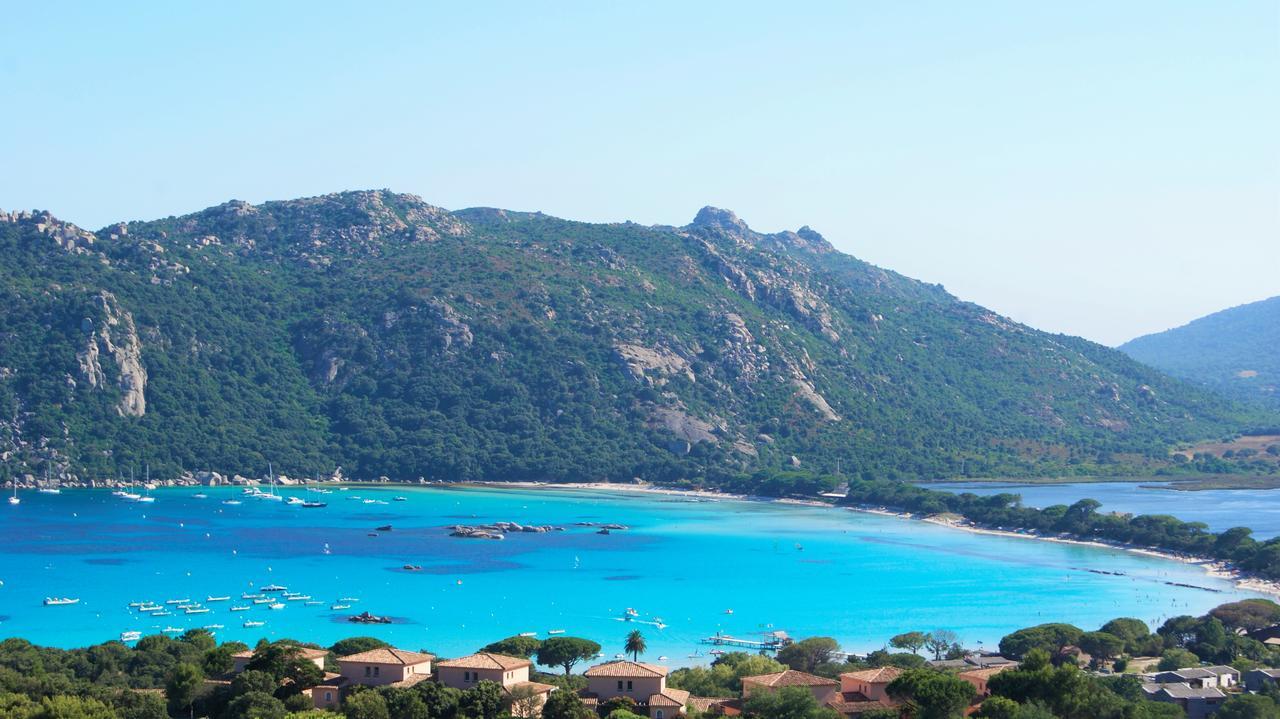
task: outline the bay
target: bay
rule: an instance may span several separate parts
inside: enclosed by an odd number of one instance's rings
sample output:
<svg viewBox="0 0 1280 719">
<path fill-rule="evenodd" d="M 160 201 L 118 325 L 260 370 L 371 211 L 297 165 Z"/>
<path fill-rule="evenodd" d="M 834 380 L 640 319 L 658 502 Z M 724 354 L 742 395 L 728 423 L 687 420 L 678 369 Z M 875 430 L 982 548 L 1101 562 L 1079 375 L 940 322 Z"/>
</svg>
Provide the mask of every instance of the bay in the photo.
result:
<svg viewBox="0 0 1280 719">
<path fill-rule="evenodd" d="M 1007 492 L 1020 494 L 1025 506 L 1041 508 L 1057 504 L 1069 505 L 1083 498 L 1093 498 L 1102 503 L 1102 511 L 1116 511 L 1136 514 L 1169 514 L 1185 521 L 1197 521 L 1205 523 L 1211 531 L 1220 532 L 1233 527 L 1244 526 L 1251 528 L 1255 538 L 1264 539 L 1280 535 L 1280 490 L 1238 489 L 1224 489 L 1189 491 L 1169 489 L 1166 481 L 1046 484 L 1007 482 L 977 482 L 921 483 L 922 487 L 959 493 L 968 492 L 979 495 L 988 495 Z"/>
<path fill-rule="evenodd" d="M 648 658 L 676 665 L 705 662 L 710 648 L 698 641 L 719 632 L 749 639 L 777 629 L 795 636 L 830 635 L 852 652 L 880 648 L 891 635 L 910 630 L 953 629 L 968 645 L 989 647 L 1012 629 L 1048 621 L 1068 621 L 1090 629 L 1115 616 L 1135 616 L 1156 624 L 1175 614 L 1197 614 L 1223 602 L 1254 595 L 1188 565 L 1116 550 L 978 534 L 908 520 L 826 507 L 604 491 L 507 488 L 355 487 L 322 496 L 295 488 L 281 493 L 329 503 L 318 510 L 241 497 L 239 488 L 160 489 L 153 504 L 129 503 L 102 490 L 65 490 L 60 496 L 24 492 L 22 504 L 1 509 L 0 634 L 67 648 L 115 639 L 121 631 L 153 632 L 221 624 L 219 639 L 292 638 L 327 645 L 343 637 L 372 634 L 405 648 L 456 656 L 512 634 L 556 630 L 597 640 L 608 657 L 620 651 L 625 633 L 639 627 L 649 642 Z M 323 606 L 288 601 L 283 610 L 228 611 L 242 594 L 273 582 L 310 595 Z M 447 526 L 497 521 L 565 526 L 561 533 L 509 533 L 504 541 L 451 538 Z M 128 603 L 230 595 L 233 601 L 208 603 L 208 614 L 142 617 Z M 353 625 L 344 617 L 363 610 L 396 618 L 391 625 Z M 630 529 L 603 535 L 579 522 L 626 524 Z M 79 597 L 76 606 L 41 607 L 44 596 Z M 341 597 L 357 598 L 349 612 L 329 609 Z M 637 611 L 636 622 L 622 621 L 628 607 Z M 246 619 L 267 622 L 263 627 L 243 628 Z"/>
</svg>

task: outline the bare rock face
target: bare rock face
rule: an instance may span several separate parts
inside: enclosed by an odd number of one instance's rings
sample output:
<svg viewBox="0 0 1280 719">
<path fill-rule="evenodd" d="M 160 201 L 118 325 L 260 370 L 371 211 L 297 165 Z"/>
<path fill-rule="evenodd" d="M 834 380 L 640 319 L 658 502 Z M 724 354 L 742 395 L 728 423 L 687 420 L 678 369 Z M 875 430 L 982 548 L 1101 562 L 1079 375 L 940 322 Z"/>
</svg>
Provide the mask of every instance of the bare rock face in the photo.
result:
<svg viewBox="0 0 1280 719">
<path fill-rule="evenodd" d="M 460 347 L 470 347 L 474 339 L 470 326 L 464 322 L 461 314 L 452 306 L 441 300 L 434 300 L 428 303 L 436 315 L 440 330 L 440 336 L 446 350 L 456 345 Z"/>
<path fill-rule="evenodd" d="M 92 389 L 105 389 L 109 380 L 99 361 L 104 354 L 109 355 L 114 361 L 119 374 L 115 382 L 123 394 L 115 409 L 122 416 L 142 417 L 145 413 L 147 373 L 141 358 L 141 345 L 132 315 L 120 307 L 114 295 L 103 290 L 95 299 L 100 320 L 97 324 L 91 318 L 85 318 L 80 327 L 88 334 L 83 348 L 77 355 L 81 379 Z"/>
<path fill-rule="evenodd" d="M 630 374 L 638 381 L 657 386 L 663 386 L 671 376 L 682 375 L 692 382 L 697 380 L 688 361 L 683 357 L 664 347 L 650 348 L 635 344 L 617 343 L 613 346 L 618 357 L 626 366 Z"/>
<path fill-rule="evenodd" d="M 715 428 L 712 424 L 688 414 L 681 409 L 664 407 L 653 408 L 650 417 L 650 425 L 656 428 L 660 428 L 669 431 L 677 437 L 691 445 L 703 441 L 712 443 L 716 442 Z"/>
</svg>

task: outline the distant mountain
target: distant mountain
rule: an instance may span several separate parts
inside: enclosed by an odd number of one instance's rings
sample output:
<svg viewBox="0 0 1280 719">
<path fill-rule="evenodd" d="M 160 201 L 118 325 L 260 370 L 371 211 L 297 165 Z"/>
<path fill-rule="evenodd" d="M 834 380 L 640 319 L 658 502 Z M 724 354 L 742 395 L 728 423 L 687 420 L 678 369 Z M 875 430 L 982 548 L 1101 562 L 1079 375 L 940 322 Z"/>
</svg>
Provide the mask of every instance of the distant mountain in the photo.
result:
<svg viewBox="0 0 1280 719">
<path fill-rule="evenodd" d="M 481 208 L 449 212 L 407 195 L 375 190 L 256 205 L 234 201 L 181 217 L 118 224 L 90 233 L 43 212 L 0 215 L 0 473 L 41 473 L 44 466 L 82 477 L 114 477 L 149 461 L 153 476 L 188 470 L 261 473 L 269 461 L 288 474 L 309 475 L 341 465 L 348 476 L 406 479 L 683 480 L 748 486 L 794 468 L 874 478 L 1153 470 L 1166 465 L 1170 443 L 1223 435 L 1255 422 L 1261 416 L 1086 340 L 1036 331 L 928 285 L 843 255 L 811 228 L 768 234 L 755 232 L 731 212 L 706 207 L 685 227 L 579 223 L 542 215 Z"/>
<path fill-rule="evenodd" d="M 1139 361 L 1178 377 L 1212 389 L 1230 397 L 1264 403 L 1280 410 L 1280 295 L 1269 299 L 1224 310 L 1196 320 L 1184 326 L 1137 338 L 1118 348 Z"/>
</svg>

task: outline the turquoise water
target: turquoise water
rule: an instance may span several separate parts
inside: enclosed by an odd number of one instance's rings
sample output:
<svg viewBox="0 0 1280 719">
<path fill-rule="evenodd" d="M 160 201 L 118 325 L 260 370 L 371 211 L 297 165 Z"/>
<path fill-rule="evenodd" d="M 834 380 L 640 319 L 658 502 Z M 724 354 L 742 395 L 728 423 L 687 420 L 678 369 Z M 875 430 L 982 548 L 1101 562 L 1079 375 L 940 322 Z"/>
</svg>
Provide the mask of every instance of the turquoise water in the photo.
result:
<svg viewBox="0 0 1280 719">
<path fill-rule="evenodd" d="M 696 502 L 674 497 L 586 491 L 359 487 L 322 496 L 295 490 L 291 493 L 330 503 L 322 510 L 247 499 L 238 507 L 219 501 L 239 497 L 237 488 L 206 489 L 209 499 L 197 499 L 193 488 L 159 490 L 154 505 L 128 503 L 101 490 L 69 490 L 58 496 L 25 492 L 20 506 L 1 506 L 0 636 L 21 636 L 42 644 L 71 647 L 115 639 L 120 633 L 223 624 L 221 639 L 295 638 L 327 644 L 349 635 L 372 634 L 407 648 L 457 655 L 512 634 L 560 629 L 601 642 L 608 656 L 620 651 L 625 632 L 638 626 L 648 638 L 649 659 L 684 665 L 704 661 L 707 650 L 698 640 L 720 631 L 745 638 L 777 628 L 796 636 L 830 635 L 854 652 L 879 648 L 893 633 L 950 628 L 971 646 L 991 646 L 1009 630 L 1045 621 L 1069 621 L 1090 628 L 1121 614 L 1157 622 L 1172 614 L 1196 613 L 1246 594 L 1187 565 L 1112 550 L 980 535 L 917 522 L 832 508 L 731 501 Z M 317 608 L 290 601 L 284 610 L 227 611 L 230 603 L 210 603 L 210 614 L 139 618 L 128 602 L 241 594 L 273 582 L 325 602 Z M 498 521 L 566 525 L 566 532 L 509 535 L 505 541 L 450 538 L 446 524 Z M 397 624 L 352 626 L 328 604 L 347 596 L 360 599 L 352 608 L 392 616 Z M 633 527 L 605 536 L 575 522 L 617 522 Z M 80 597 L 78 606 L 41 607 L 46 595 Z M 661 617 L 666 628 L 618 620 L 629 606 L 646 622 Z M 370 538 L 370 529 L 387 523 L 395 529 Z M 1217 590 L 1170 587 L 1170 580 Z M 265 621 L 265 627 L 244 629 L 245 619 Z M 406 562 L 423 566 L 420 572 L 403 571 Z M 1085 567 L 1124 575 L 1092 574 Z"/>
<path fill-rule="evenodd" d="M 1280 490 L 1206 490 L 1193 492 L 1156 488 L 1168 484 L 1160 482 L 1120 482 L 1053 484 L 975 483 L 934 483 L 921 485 L 934 489 L 988 495 L 1003 492 L 1022 494 L 1024 505 L 1041 508 L 1056 504 L 1070 504 L 1087 497 L 1102 502 L 1104 511 L 1117 511 L 1138 514 L 1169 514 L 1183 520 L 1204 522 L 1214 532 L 1238 526 L 1250 526 L 1257 538 L 1268 538 L 1280 535 Z"/>
</svg>

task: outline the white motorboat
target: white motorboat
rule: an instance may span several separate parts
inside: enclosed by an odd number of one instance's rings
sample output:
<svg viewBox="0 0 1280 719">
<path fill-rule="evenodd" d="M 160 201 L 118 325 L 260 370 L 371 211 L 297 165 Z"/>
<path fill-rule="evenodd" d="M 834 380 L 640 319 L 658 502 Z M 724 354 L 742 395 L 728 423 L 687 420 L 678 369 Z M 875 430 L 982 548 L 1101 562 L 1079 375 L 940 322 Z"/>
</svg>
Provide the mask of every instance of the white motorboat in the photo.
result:
<svg viewBox="0 0 1280 719">
<path fill-rule="evenodd" d="M 280 610 L 285 608 L 287 606 L 283 603 L 278 602 L 268 605 L 268 608 L 274 610 Z"/>
<path fill-rule="evenodd" d="M 121 642 L 132 642 L 137 641 L 142 638 L 142 633 L 139 631 L 126 631 L 121 633 L 119 638 Z"/>
<path fill-rule="evenodd" d="M 249 606 L 231 606 L 229 611 L 236 612 L 243 611 L 247 611 L 252 608 Z"/>
<path fill-rule="evenodd" d="M 207 596 L 206 602 L 216 602 L 227 601 L 231 600 L 229 595 L 227 596 Z"/>
<path fill-rule="evenodd" d="M 52 597 L 46 597 L 42 603 L 46 606 L 53 606 L 72 605 L 80 602 L 80 598 L 74 598 L 64 597 L 60 598 Z"/>
<path fill-rule="evenodd" d="M 245 628 L 249 628 L 260 627 L 265 625 L 265 621 L 246 621 L 241 625 Z"/>
</svg>

